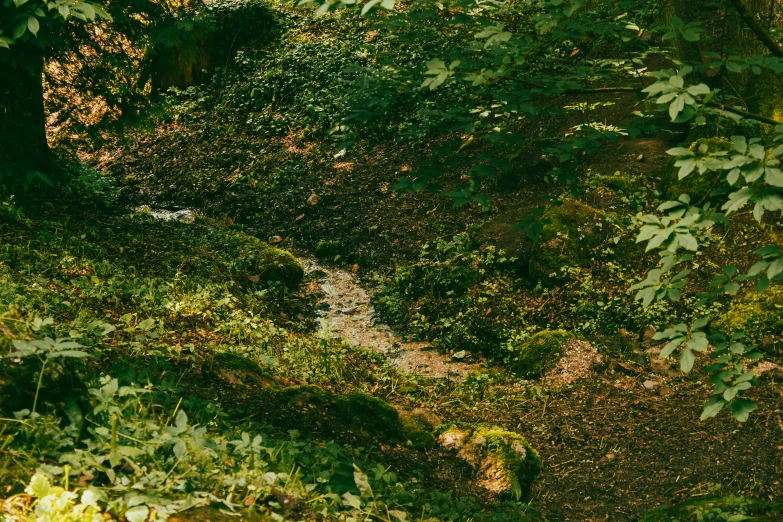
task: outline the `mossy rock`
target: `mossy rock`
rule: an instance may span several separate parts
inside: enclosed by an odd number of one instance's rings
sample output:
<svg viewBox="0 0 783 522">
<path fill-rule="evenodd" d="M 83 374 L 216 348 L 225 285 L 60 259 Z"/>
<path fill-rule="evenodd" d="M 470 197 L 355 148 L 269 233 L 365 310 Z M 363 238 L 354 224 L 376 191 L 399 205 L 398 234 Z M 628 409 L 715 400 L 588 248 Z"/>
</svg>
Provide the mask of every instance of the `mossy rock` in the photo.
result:
<svg viewBox="0 0 783 522">
<path fill-rule="evenodd" d="M 259 364 L 252 360 L 230 352 L 221 352 L 216 354 L 213 358 L 205 360 L 202 366 L 202 372 L 208 375 L 217 377 L 233 386 L 238 386 L 268 388 L 275 386 L 277 383 L 274 378 L 265 374 Z"/>
<path fill-rule="evenodd" d="M 402 427 L 402 438 L 411 444 L 415 449 L 429 449 L 435 446 L 436 442 L 432 426 L 419 416 L 403 414 L 399 417 Z"/>
<path fill-rule="evenodd" d="M 278 402 L 282 405 L 302 406 L 311 405 L 316 407 L 327 406 L 331 405 L 334 401 L 334 397 L 324 389 L 314 385 L 295 385 L 275 390 L 273 394 L 273 401 Z"/>
<path fill-rule="evenodd" d="M 534 246 L 531 253 L 530 274 L 535 279 L 559 278 L 559 269 L 563 266 L 589 267 L 597 248 L 607 240 L 613 231 L 605 222 L 606 215 L 599 210 L 572 199 L 567 199 L 558 206 L 551 207 L 545 212 L 543 217 L 550 221 L 544 228 L 539 240 Z"/>
<path fill-rule="evenodd" d="M 304 271 L 301 265 L 291 253 L 272 246 L 254 237 L 240 232 L 228 230 L 216 231 L 212 243 L 215 250 L 228 265 L 230 272 L 240 283 L 247 284 L 262 282 L 280 282 L 290 288 L 296 287 L 304 277 Z"/>
<path fill-rule="evenodd" d="M 477 483 L 485 489 L 493 493 L 517 499 L 528 496 L 533 482 L 541 469 L 541 459 L 536 451 L 522 435 L 505 430 L 497 426 L 484 424 L 471 428 L 463 424 L 451 424 L 439 430 L 438 442 L 447 449 L 457 449 L 457 455 L 468 463 L 476 472 Z"/>
<path fill-rule="evenodd" d="M 640 176 L 629 173 L 624 173 L 618 171 L 611 175 L 594 174 L 588 182 L 591 185 L 603 185 L 613 190 L 628 194 L 632 194 L 638 190 L 640 186 Z"/>
<path fill-rule="evenodd" d="M 774 284 L 763 292 L 759 293 L 751 291 L 734 301 L 728 311 L 712 321 L 712 329 L 727 334 L 731 334 L 742 329 L 752 342 L 760 342 L 770 337 L 779 339 L 783 330 L 783 284 Z"/>
<path fill-rule="evenodd" d="M 316 247 L 314 254 L 318 259 L 333 259 L 344 254 L 345 250 L 345 246 L 342 242 L 338 241 L 326 240 L 328 241 L 320 241 Z"/>
<path fill-rule="evenodd" d="M 401 436 L 403 432 L 399 414 L 396 409 L 386 402 L 375 397 L 359 393 L 353 393 L 337 397 L 334 405 L 336 414 L 347 424 L 358 429 L 362 429 L 370 433 L 381 433 L 393 438 Z"/>
<path fill-rule="evenodd" d="M 639 522 L 671 522 L 676 521 L 683 522 L 697 520 L 724 520 L 733 515 L 741 515 L 748 518 L 740 519 L 758 522 L 776 522 L 783 519 L 783 502 L 764 502 L 745 498 L 741 496 L 730 495 L 728 496 L 702 498 L 689 500 L 677 506 L 656 508 L 650 511 Z"/>
<path fill-rule="evenodd" d="M 678 158 L 673 158 L 667 165 L 665 174 L 662 178 L 662 192 L 670 199 L 675 200 L 682 194 L 689 194 L 692 204 L 697 204 L 707 200 L 712 190 L 717 188 L 721 172 L 708 171 L 701 175 L 697 168 L 683 179 L 679 179 L 679 167 L 675 167 Z M 698 159 L 717 152 L 728 152 L 731 148 L 731 141 L 721 138 L 702 138 L 691 144 L 689 148 Z"/>
<path fill-rule="evenodd" d="M 533 378 L 541 376 L 546 370 L 556 365 L 562 356 L 564 347 L 568 340 L 577 337 L 572 333 L 562 330 L 545 330 L 536 333 L 522 343 L 515 351 L 511 358 L 510 365 L 511 369 L 515 374 L 525 377 Z"/>
</svg>

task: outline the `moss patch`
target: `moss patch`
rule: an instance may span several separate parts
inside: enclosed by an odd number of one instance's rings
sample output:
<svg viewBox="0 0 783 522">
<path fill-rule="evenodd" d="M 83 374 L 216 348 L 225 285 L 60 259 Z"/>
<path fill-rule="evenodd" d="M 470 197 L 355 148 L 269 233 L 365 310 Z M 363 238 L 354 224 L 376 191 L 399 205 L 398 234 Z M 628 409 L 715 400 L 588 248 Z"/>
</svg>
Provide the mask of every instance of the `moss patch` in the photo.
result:
<svg viewBox="0 0 783 522">
<path fill-rule="evenodd" d="M 400 415 L 400 420 L 402 427 L 402 432 L 403 438 L 410 442 L 412 446 L 417 449 L 427 449 L 431 448 L 435 445 L 436 440 L 432 432 L 432 427 L 428 423 L 418 416 L 410 415 Z"/>
<path fill-rule="evenodd" d="M 575 200 L 564 200 L 560 206 L 552 206 L 544 213 L 544 217 L 552 222 L 545 226 L 539 240 L 531 252 L 530 272 L 532 277 L 539 278 L 558 277 L 559 267 L 566 266 L 588 267 L 591 263 L 595 250 L 609 237 L 610 229 L 605 223 L 605 213 Z"/>
<path fill-rule="evenodd" d="M 572 333 L 562 330 L 545 330 L 536 333 L 525 341 L 516 349 L 511 361 L 511 368 L 516 374 L 527 377 L 540 377 L 546 369 L 556 364 L 562 355 L 564 346 L 569 339 L 576 336 Z"/>
<path fill-rule="evenodd" d="M 775 337 L 779 337 L 783 331 L 783 285 L 775 284 L 763 292 L 750 291 L 734 302 L 728 312 L 715 319 L 712 325 L 713 329 L 726 333 L 731 333 L 741 330 L 745 331 L 749 339 L 755 342 L 759 342 L 771 336 L 774 342 Z"/>
<path fill-rule="evenodd" d="M 666 522 L 679 521 L 684 522 L 692 520 L 732 520 L 732 516 L 743 516 L 747 518 L 735 518 L 739 520 L 750 520 L 758 522 L 770 522 L 779 521 L 783 515 L 783 503 L 778 502 L 772 503 L 753 500 L 739 496 L 729 495 L 730 496 L 702 498 L 689 500 L 677 506 L 656 508 L 647 513 L 640 522 Z"/>
<path fill-rule="evenodd" d="M 400 436 L 402 432 L 402 426 L 398 412 L 390 405 L 381 399 L 360 393 L 353 393 L 338 397 L 335 402 L 335 412 L 344 422 L 353 427 L 366 430 L 371 433 L 382 433 L 392 437 Z"/>
<path fill-rule="evenodd" d="M 458 456 L 467 462 L 476 472 L 476 479 L 479 485 L 490 492 L 517 498 L 528 496 L 532 484 L 541 469 L 541 460 L 539 455 L 522 435 L 491 425 L 483 424 L 473 428 L 461 423 L 454 423 L 439 429 L 438 441 L 444 448 L 457 450 Z"/>
<path fill-rule="evenodd" d="M 328 259 L 343 255 L 345 251 L 345 247 L 343 243 L 339 241 L 322 241 L 318 243 L 314 252 L 315 256 L 320 259 Z"/>
<path fill-rule="evenodd" d="M 259 364 L 254 361 L 230 352 L 221 352 L 214 355 L 214 357 L 205 361 L 202 366 L 202 370 L 206 375 L 215 376 L 233 386 L 238 386 L 268 388 L 275 386 L 277 383 L 273 378 L 265 374 Z"/>
<path fill-rule="evenodd" d="M 233 231 L 220 230 L 215 232 L 214 242 L 222 256 L 230 260 L 229 268 L 233 276 L 241 282 L 247 284 L 261 282 L 280 282 L 290 288 L 296 287 L 301 281 L 304 275 L 303 268 L 291 253 L 271 246 L 257 238 Z"/>
</svg>

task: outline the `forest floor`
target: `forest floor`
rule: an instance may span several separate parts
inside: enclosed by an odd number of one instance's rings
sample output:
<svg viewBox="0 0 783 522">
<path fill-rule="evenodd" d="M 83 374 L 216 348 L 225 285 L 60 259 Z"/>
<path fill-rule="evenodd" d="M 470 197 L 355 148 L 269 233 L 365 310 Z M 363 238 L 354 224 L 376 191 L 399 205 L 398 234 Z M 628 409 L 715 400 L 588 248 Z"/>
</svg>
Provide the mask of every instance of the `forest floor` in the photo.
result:
<svg viewBox="0 0 783 522">
<path fill-rule="evenodd" d="M 128 381 L 140 375 L 160 389 L 160 411 L 179 411 L 180 406 L 212 432 L 260 431 L 291 450 L 301 469 L 339 462 L 301 487 L 285 478 L 285 495 L 244 492 L 246 505 L 266 515 L 289 502 L 288 519 L 331 520 L 351 507 L 339 498 L 315 515 L 293 497 L 315 506 L 329 495 L 318 493 L 342 473 L 353 485 L 353 464 L 380 470 L 372 480 L 378 499 L 451 520 L 517 520 L 523 515 L 552 522 L 696 520 L 695 512 L 644 516 L 656 508 L 738 496 L 769 503 L 783 500 L 783 351 L 778 300 L 746 324 L 750 341 L 761 344 L 767 358 L 754 368 L 760 377 L 749 395 L 760 407 L 741 425 L 726 413 L 702 423 L 698 418 L 712 387 L 701 356 L 693 373 L 682 375 L 675 360 L 659 360 L 654 330 L 693 319 L 688 306 L 722 266 L 735 264 L 741 272 L 753 262 L 746 253 L 783 237 L 781 220 L 756 224 L 747 211 L 716 227 L 715 239 L 698 254 L 689 298 L 642 307 L 629 291 L 657 261 L 636 245 L 634 216 L 655 210 L 675 184 L 667 150 L 686 139 L 685 135 L 662 134 L 619 138 L 581 162 L 578 189 L 546 178 L 553 165 L 538 145 L 511 152 L 448 132 L 415 141 L 360 139 L 346 150 L 306 124 L 297 127 L 296 100 L 255 110 L 239 94 L 279 89 L 265 84 L 282 61 L 261 49 L 257 78 L 245 71 L 168 97 L 140 124 L 106 136 L 100 149 L 74 145 L 80 158 L 112 182 L 110 208 L 94 212 L 48 202 L 23 214 L 0 207 L 0 316 L 1 342 L 33 335 L 33 330 L 15 330 L 38 313 L 53 316 L 61 334 L 91 340 L 92 318 L 121 325 L 85 368 L 94 381 L 112 371 Z M 523 503 L 486 491 L 457 452 L 438 446 L 419 448 L 387 435 L 382 416 L 357 421 L 335 414 L 334 404 L 356 392 L 384 400 L 403 415 L 420 416 L 431 429 L 454 422 L 495 425 L 524 436 L 542 457 L 541 471 Z M 555 101 L 557 116 L 529 117 L 523 122 L 527 140 L 565 134 L 584 121 L 622 126 L 639 106 L 634 95 L 601 93 L 588 98 L 564 96 Z M 510 173 L 485 182 L 489 208 L 461 207 L 437 194 L 462 184 L 473 160 L 486 156 L 510 156 Z M 440 187 L 409 194 L 393 190 L 437 145 L 454 138 L 464 139 L 458 165 L 439 180 Z M 518 376 L 514 351 L 538 332 L 563 330 L 570 338 L 542 375 Z M 266 243 L 293 253 L 305 268 L 301 284 L 291 288 L 260 281 L 253 265 Z M 9 475 L 6 493 L 18 493 L 33 466 L 53 459 L 0 444 L 0 480 Z M 521 216 L 544 205 L 553 222 L 536 245 L 515 225 Z M 335 23 L 289 45 L 336 45 L 344 29 Z M 232 452 L 202 460 L 227 475 L 247 471 Z M 720 326 L 730 324 L 733 306 L 724 295 L 710 311 Z M 253 360 L 252 370 L 220 367 L 225 352 Z M 306 83 L 309 76 L 288 63 L 282 72 Z M 236 498 L 234 486 L 207 484 L 226 498 Z M 682 187 L 706 202 L 710 197 L 703 185 Z M 210 508 L 193 519 L 216 520 L 228 517 Z M 261 117 L 286 123 L 274 128 L 250 122 Z M 383 485 L 392 469 L 403 486 Z M 5 378 L 0 367 L 0 392 L 16 386 Z M 778 508 L 758 520 L 783 520 Z M 198 474 L 178 470 L 174 477 L 183 481 Z M 151 318 L 153 337 L 138 329 Z M 189 510 L 172 520 L 189 520 Z"/>
</svg>

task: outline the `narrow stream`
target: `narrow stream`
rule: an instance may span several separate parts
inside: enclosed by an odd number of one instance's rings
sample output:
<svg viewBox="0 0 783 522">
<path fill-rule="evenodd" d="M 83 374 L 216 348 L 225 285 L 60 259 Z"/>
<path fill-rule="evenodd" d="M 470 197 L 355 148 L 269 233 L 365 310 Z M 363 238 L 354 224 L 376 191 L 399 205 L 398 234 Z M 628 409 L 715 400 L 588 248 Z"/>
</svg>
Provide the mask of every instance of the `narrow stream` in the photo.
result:
<svg viewBox="0 0 783 522">
<path fill-rule="evenodd" d="M 350 344 L 374 350 L 384 354 L 399 368 L 414 373 L 435 378 L 448 378 L 460 380 L 479 367 L 475 364 L 454 359 L 426 343 L 404 342 L 396 335 L 389 326 L 379 322 L 367 292 L 360 285 L 353 274 L 344 270 L 326 268 L 309 259 L 299 259 L 307 273 L 313 276 L 319 281 L 324 297 L 319 315 L 322 319 L 321 328 L 328 328 L 329 333 L 340 337 Z"/>
<path fill-rule="evenodd" d="M 324 298 L 318 313 L 321 320 L 319 328 L 327 328 L 330 334 L 341 338 L 352 345 L 374 350 L 383 354 L 400 369 L 428 377 L 461 380 L 468 374 L 478 368 L 477 364 L 454 359 L 427 343 L 404 342 L 386 325 L 377 320 L 377 315 L 370 301 L 370 296 L 360 285 L 353 274 L 343 270 L 327 268 L 310 259 L 299 259 L 307 274 L 314 276 L 319 282 Z M 192 224 L 196 214 L 190 209 L 171 210 L 144 205 L 135 210 L 162 220 L 177 220 Z"/>
</svg>

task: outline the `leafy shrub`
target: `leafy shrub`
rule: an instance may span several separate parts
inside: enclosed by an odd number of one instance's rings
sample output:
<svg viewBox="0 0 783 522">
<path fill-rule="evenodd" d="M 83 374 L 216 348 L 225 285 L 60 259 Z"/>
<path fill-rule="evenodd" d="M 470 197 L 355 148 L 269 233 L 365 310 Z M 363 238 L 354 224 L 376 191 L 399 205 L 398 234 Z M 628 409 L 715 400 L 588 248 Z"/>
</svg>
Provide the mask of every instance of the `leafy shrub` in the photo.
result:
<svg viewBox="0 0 783 522">
<path fill-rule="evenodd" d="M 698 204 L 706 200 L 710 194 L 717 186 L 722 174 L 718 172 L 708 170 L 704 172 L 695 172 L 683 179 L 679 179 L 679 168 L 674 165 L 678 159 L 674 158 L 668 164 L 662 180 L 662 191 L 669 199 L 676 199 L 681 193 L 689 194 L 693 202 Z M 693 152 L 698 160 L 711 156 L 726 154 L 731 150 L 732 144 L 729 140 L 722 138 L 703 138 L 696 141 L 689 146 L 689 150 Z"/>
<path fill-rule="evenodd" d="M 206 11 L 210 16 L 215 28 L 210 41 L 210 45 L 216 57 L 225 59 L 236 49 L 270 42 L 277 34 L 279 29 L 279 22 L 268 2 L 261 0 L 213 0 L 206 5 Z"/>
<path fill-rule="evenodd" d="M 751 341 L 759 342 L 770 336 L 779 337 L 783 331 L 783 285 L 778 285 L 769 286 L 764 292 L 758 293 L 752 290 L 733 302 L 729 310 L 715 319 L 712 324 L 713 329 L 724 332 L 744 331 Z"/>
<path fill-rule="evenodd" d="M 379 312 L 394 324 L 405 325 L 419 337 L 431 341 L 448 350 L 467 350 L 485 353 L 502 358 L 501 345 L 511 330 L 522 328 L 526 325 L 518 294 L 521 281 L 514 276 L 514 261 L 490 246 L 482 251 L 475 249 L 467 235 L 457 235 L 450 241 L 438 241 L 433 248 L 425 245 L 417 263 L 398 268 L 392 278 L 385 281 L 372 300 Z"/>
<path fill-rule="evenodd" d="M 559 268 L 563 266 L 574 266 L 588 268 L 595 257 L 599 247 L 607 240 L 612 231 L 603 212 L 573 199 L 568 199 L 550 208 L 544 213 L 544 217 L 551 222 L 543 227 L 543 231 L 531 254 L 530 271 L 532 278 L 560 278 Z"/>
</svg>

